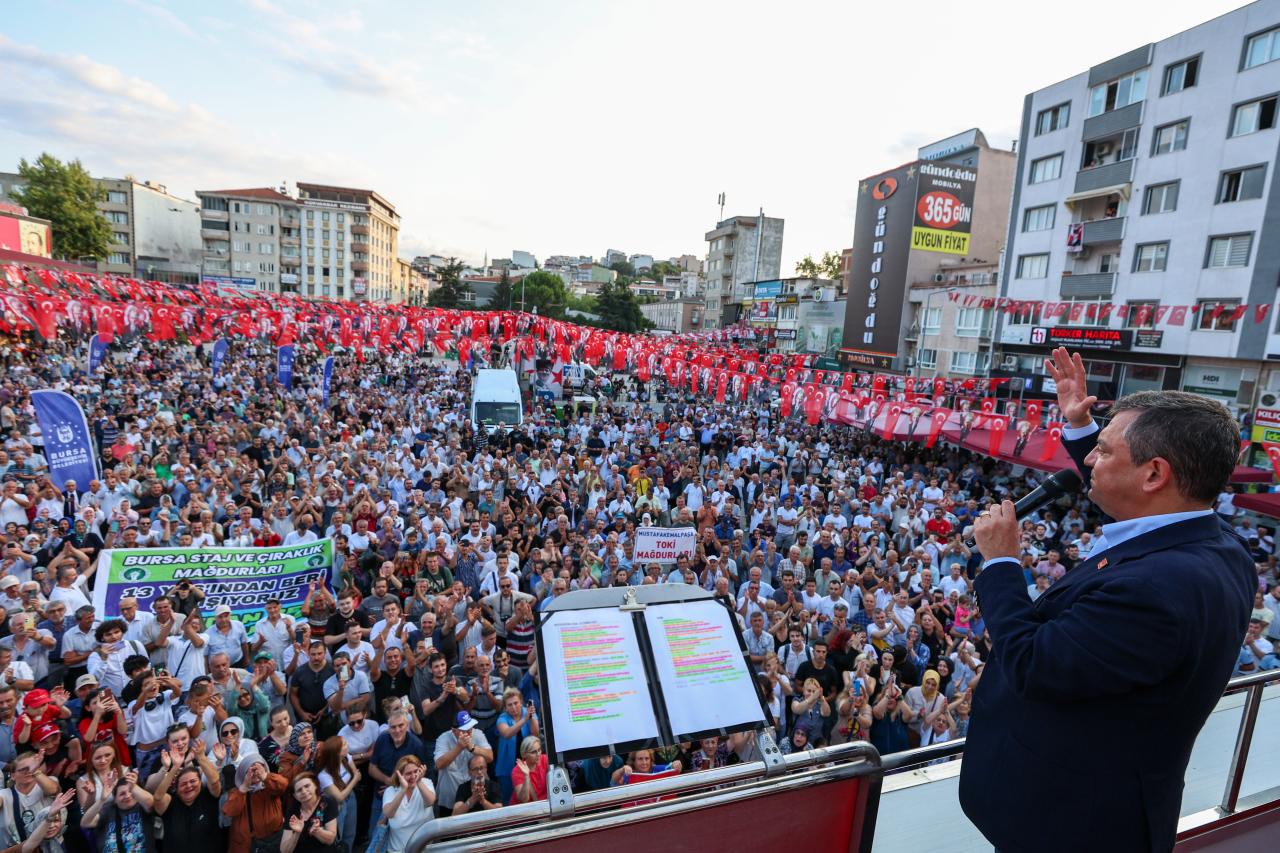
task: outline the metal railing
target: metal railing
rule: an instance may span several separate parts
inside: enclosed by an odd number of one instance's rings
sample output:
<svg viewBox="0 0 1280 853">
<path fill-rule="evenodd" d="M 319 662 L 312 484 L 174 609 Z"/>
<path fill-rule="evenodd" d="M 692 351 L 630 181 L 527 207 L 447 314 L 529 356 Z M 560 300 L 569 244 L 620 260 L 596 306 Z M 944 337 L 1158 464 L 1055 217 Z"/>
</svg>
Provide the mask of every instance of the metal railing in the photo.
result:
<svg viewBox="0 0 1280 853">
<path fill-rule="evenodd" d="M 1236 813 L 1248 757 L 1265 687 L 1273 683 L 1280 683 L 1280 670 L 1269 670 L 1243 675 L 1229 681 L 1223 696 L 1245 690 L 1245 700 L 1227 776 L 1226 786 L 1218 810 L 1223 817 Z M 887 773 L 964 753 L 965 738 L 882 756 L 881 767 Z"/>
<path fill-rule="evenodd" d="M 781 787 L 809 786 L 859 775 L 869 776 L 877 784 L 882 773 L 879 753 L 870 743 L 860 741 L 784 755 L 766 756 L 768 760 L 739 763 L 720 768 L 588 792 L 557 797 L 557 782 L 549 775 L 549 800 L 513 805 L 498 809 L 430 820 L 415 833 L 406 846 L 406 853 L 422 853 L 429 844 L 455 838 L 464 845 L 459 849 L 493 849 L 494 833 L 506 830 L 521 836 L 503 839 L 511 843 L 534 843 L 544 835 L 559 836 L 572 821 L 598 818 L 621 823 L 642 814 L 646 818 L 691 807 L 705 807 L 755 794 L 769 794 Z M 633 806 L 610 812 L 604 810 L 628 805 Z M 735 785 L 730 791 L 722 790 L 725 785 Z M 672 801 L 666 799 L 678 795 L 683 799 Z"/>
</svg>

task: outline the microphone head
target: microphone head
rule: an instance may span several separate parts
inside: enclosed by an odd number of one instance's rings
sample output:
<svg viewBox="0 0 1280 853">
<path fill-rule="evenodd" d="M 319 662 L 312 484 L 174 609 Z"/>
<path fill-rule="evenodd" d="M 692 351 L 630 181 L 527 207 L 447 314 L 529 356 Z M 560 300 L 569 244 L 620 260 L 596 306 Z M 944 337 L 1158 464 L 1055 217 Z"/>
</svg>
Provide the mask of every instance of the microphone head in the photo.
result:
<svg viewBox="0 0 1280 853">
<path fill-rule="evenodd" d="M 1079 491 L 1083 484 L 1081 479 L 1076 470 L 1068 468 L 1060 470 L 1045 480 L 1041 487 L 1047 493 L 1051 494 L 1055 497 L 1062 495 Z"/>
</svg>

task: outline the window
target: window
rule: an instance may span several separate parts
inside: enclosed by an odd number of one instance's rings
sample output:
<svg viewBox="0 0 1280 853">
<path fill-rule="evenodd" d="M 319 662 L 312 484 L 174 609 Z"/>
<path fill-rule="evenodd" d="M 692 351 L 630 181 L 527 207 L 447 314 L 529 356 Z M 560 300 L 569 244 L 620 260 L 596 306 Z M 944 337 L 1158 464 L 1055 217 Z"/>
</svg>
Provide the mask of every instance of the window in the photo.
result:
<svg viewBox="0 0 1280 853">
<path fill-rule="evenodd" d="M 1036 135 L 1040 135 L 1067 127 L 1069 121 L 1070 103 L 1068 102 L 1040 111 L 1037 116 Z"/>
<path fill-rule="evenodd" d="M 1042 279 L 1047 277 L 1049 254 L 1036 254 L 1034 255 L 1023 255 L 1018 258 L 1017 277 L 1021 279 Z"/>
<path fill-rule="evenodd" d="M 1158 301 L 1131 301 L 1126 305 L 1125 328 L 1152 329 L 1156 327 L 1156 310 L 1159 305 Z"/>
<path fill-rule="evenodd" d="M 1027 232 L 1049 230 L 1053 228 L 1055 223 L 1056 205 L 1046 205 L 1038 207 L 1029 208 L 1024 211 L 1022 231 Z"/>
<path fill-rule="evenodd" d="M 201 209 L 217 211 L 228 211 L 228 202 L 225 198 L 211 197 L 205 197 L 201 199 Z"/>
<path fill-rule="evenodd" d="M 1162 91 L 1163 95 L 1174 94 L 1195 86 L 1197 82 L 1200 57 L 1196 56 L 1165 67 Z"/>
<path fill-rule="evenodd" d="M 1160 242 L 1137 245 L 1134 258 L 1134 272 L 1164 272 L 1167 268 L 1168 242 Z"/>
<path fill-rule="evenodd" d="M 114 265 L 128 265 L 130 262 L 129 254 L 125 252 L 114 252 L 109 254 L 108 259 L 108 263 Z"/>
<path fill-rule="evenodd" d="M 1154 135 L 1152 156 L 1156 156 L 1186 149 L 1189 126 L 1189 120 L 1184 120 L 1157 128 Z"/>
<path fill-rule="evenodd" d="M 307 221 L 314 221 L 314 210 L 306 210 L 306 217 Z"/>
<path fill-rule="evenodd" d="M 259 253 L 269 255 L 274 254 L 274 243 L 259 243 Z"/>
<path fill-rule="evenodd" d="M 1142 391 L 1153 390 L 1157 391 L 1162 389 L 1165 368 L 1156 366 L 1128 364 L 1124 366 L 1124 373 L 1119 396 Z"/>
<path fill-rule="evenodd" d="M 1058 179 L 1061 175 L 1063 158 L 1061 153 L 1034 160 L 1031 165 L 1029 184 L 1035 184 Z"/>
<path fill-rule="evenodd" d="M 108 211 L 104 213 L 105 218 L 111 223 L 123 225 L 127 225 L 129 221 L 128 214 L 127 212 L 119 211 Z"/>
<path fill-rule="evenodd" d="M 941 315 L 942 311 L 941 307 L 929 307 L 923 312 L 922 334 L 935 335 L 939 333 L 941 326 Z"/>
<path fill-rule="evenodd" d="M 1109 299 L 1073 299 L 1062 303 L 1063 313 L 1057 316 L 1057 324 L 1075 326 L 1104 327 L 1109 325 L 1109 317 L 1104 319 L 1102 315 L 1104 305 L 1110 306 Z"/>
<path fill-rule="evenodd" d="M 336 214 L 337 218 L 337 223 L 344 223 L 345 219 L 345 214 L 340 212 Z"/>
<path fill-rule="evenodd" d="M 990 309 L 985 309 L 973 307 L 958 308 L 956 323 L 956 336 L 961 337 L 977 337 L 990 334 Z"/>
<path fill-rule="evenodd" d="M 781 305 L 778 307 L 777 320 L 794 320 L 796 317 L 796 310 L 797 306 L 789 304 L 787 305 Z"/>
<path fill-rule="evenodd" d="M 129 237 L 130 235 L 126 232 L 113 232 L 112 239 L 113 244 L 121 245 L 119 244 L 128 245 L 130 241 Z"/>
<path fill-rule="evenodd" d="M 323 222 L 329 222 L 330 218 L 330 213 L 327 211 L 323 211 L 321 217 Z"/>
<path fill-rule="evenodd" d="M 107 191 L 107 202 L 113 204 L 128 204 L 128 198 L 126 193 L 122 191 Z"/>
<path fill-rule="evenodd" d="M 1119 257 L 1118 253 L 1106 253 L 1099 256 L 1099 272 L 1105 274 L 1109 274 L 1118 272 L 1118 265 Z"/>
<path fill-rule="evenodd" d="M 973 374 L 986 373 L 989 368 L 990 353 L 984 352 L 952 352 L 950 369 L 952 373 Z"/>
<path fill-rule="evenodd" d="M 1197 313 L 1195 329 L 1199 330 L 1222 331 L 1234 331 L 1239 318 L 1235 316 L 1237 307 L 1241 301 L 1237 299 L 1229 300 L 1197 300 Z"/>
<path fill-rule="evenodd" d="M 1090 93 L 1089 118 L 1139 102 L 1145 99 L 1146 92 L 1147 70 L 1143 69 L 1113 81 L 1093 87 Z"/>
<path fill-rule="evenodd" d="M 1250 37 L 1246 41 L 1243 65 L 1244 69 L 1252 68 L 1280 58 L 1280 26 Z"/>
<path fill-rule="evenodd" d="M 1261 165 L 1225 172 L 1221 175 L 1217 194 L 1216 203 L 1227 203 L 1246 200 L 1258 199 L 1262 197 L 1265 180 L 1265 166 Z"/>
<path fill-rule="evenodd" d="M 1215 236 L 1209 239 L 1206 263 L 1206 268 L 1224 268 L 1243 267 L 1248 265 L 1251 252 L 1252 233 L 1231 235 Z"/>
<path fill-rule="evenodd" d="M 1277 96 L 1269 97 L 1237 105 L 1233 108 L 1229 136 L 1234 137 L 1244 135 L 1262 130 L 1273 129 L 1276 125 L 1276 116 Z"/>
<path fill-rule="evenodd" d="M 1138 128 L 1132 128 L 1124 132 L 1119 139 L 1113 138 L 1086 143 L 1083 149 L 1081 164 L 1081 168 L 1090 168 L 1133 159 L 1137 154 Z"/>
<path fill-rule="evenodd" d="M 936 369 L 937 365 L 937 349 L 919 349 L 917 352 L 917 367 L 925 369 Z"/>
<path fill-rule="evenodd" d="M 257 211 L 258 215 L 270 215 L 273 211 L 272 205 L 262 204 L 257 205 Z"/>
<path fill-rule="evenodd" d="M 1172 212 L 1176 210 L 1177 205 L 1180 181 L 1164 183 L 1148 186 L 1145 190 L 1142 209 L 1143 215 Z"/>
</svg>

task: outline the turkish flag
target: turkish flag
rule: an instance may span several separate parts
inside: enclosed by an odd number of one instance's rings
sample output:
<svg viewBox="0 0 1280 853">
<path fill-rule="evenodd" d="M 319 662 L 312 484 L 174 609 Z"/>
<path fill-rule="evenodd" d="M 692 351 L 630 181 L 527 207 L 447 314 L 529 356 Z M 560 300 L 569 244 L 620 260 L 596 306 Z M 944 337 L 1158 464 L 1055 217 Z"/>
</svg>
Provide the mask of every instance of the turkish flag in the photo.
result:
<svg viewBox="0 0 1280 853">
<path fill-rule="evenodd" d="M 935 409 L 930 416 L 931 420 L 930 431 L 926 444 L 926 446 L 930 448 L 934 447 L 943 427 L 951 415 L 951 410 L 947 409 Z"/>
<path fill-rule="evenodd" d="M 825 398 L 820 386 L 814 384 L 805 387 L 805 396 L 804 407 L 807 424 L 814 425 L 819 424 Z"/>
<path fill-rule="evenodd" d="M 996 458 L 999 454 L 1002 440 L 1006 430 L 1006 420 L 1002 417 L 998 417 L 990 420 L 988 429 L 989 433 L 988 455 Z"/>
<path fill-rule="evenodd" d="M 1032 424 L 1033 429 L 1039 426 L 1041 419 L 1041 403 L 1038 401 L 1029 401 L 1026 405 L 1026 412 L 1025 419 Z"/>
<path fill-rule="evenodd" d="M 933 392 L 935 397 L 941 396 L 945 395 L 946 389 L 946 379 L 941 377 L 936 377 L 933 381 Z"/>
<path fill-rule="evenodd" d="M 1062 423 L 1049 423 L 1040 461 L 1047 461 L 1055 455 L 1061 444 L 1063 425 Z"/>
<path fill-rule="evenodd" d="M 1263 445 L 1266 453 L 1272 464 L 1274 470 L 1280 477 L 1280 443 L 1270 442 L 1264 442 Z"/>
<path fill-rule="evenodd" d="M 851 373 L 844 373 L 841 380 L 840 387 L 842 391 L 850 391 L 853 386 L 855 374 Z"/>
<path fill-rule="evenodd" d="M 796 387 L 792 382 L 787 381 L 782 384 L 780 401 L 779 414 L 781 418 L 785 419 L 789 417 L 791 413 L 792 402 Z"/>
<path fill-rule="evenodd" d="M 899 420 L 904 408 L 901 403 L 896 402 L 889 406 L 884 423 L 882 435 L 885 440 L 892 440 Z"/>
<path fill-rule="evenodd" d="M 715 401 L 719 404 L 723 404 L 725 400 L 729 379 L 729 372 L 723 369 L 718 371 L 715 386 Z"/>
<path fill-rule="evenodd" d="M 56 338 L 58 319 L 61 312 L 57 303 L 52 297 L 44 296 L 36 296 L 31 299 L 32 309 L 31 314 L 34 321 L 34 327 L 41 337 L 48 341 Z"/>
</svg>

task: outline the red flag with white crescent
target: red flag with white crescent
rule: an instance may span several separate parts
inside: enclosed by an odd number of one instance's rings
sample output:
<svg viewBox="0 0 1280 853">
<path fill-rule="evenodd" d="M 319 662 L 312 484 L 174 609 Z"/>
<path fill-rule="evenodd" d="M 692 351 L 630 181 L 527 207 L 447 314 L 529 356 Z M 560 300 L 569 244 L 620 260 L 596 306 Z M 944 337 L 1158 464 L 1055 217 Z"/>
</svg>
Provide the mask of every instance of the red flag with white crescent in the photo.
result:
<svg viewBox="0 0 1280 853">
<path fill-rule="evenodd" d="M 1033 429 L 1038 428 L 1041 421 L 1041 403 L 1038 401 L 1029 401 L 1026 405 L 1026 415 L 1025 419 L 1031 424 Z"/>
<path fill-rule="evenodd" d="M 1047 461 L 1055 455 L 1061 444 L 1063 425 L 1062 423 L 1049 423 L 1046 438 L 1040 460 L 1042 462 Z"/>
<path fill-rule="evenodd" d="M 930 416 L 931 421 L 930 428 L 930 432 L 926 444 L 927 447 L 931 448 L 935 445 L 938 438 L 951 413 L 949 409 L 943 409 L 939 408 L 934 410 Z"/>
<path fill-rule="evenodd" d="M 1272 442 L 1264 442 L 1263 445 L 1266 453 L 1277 475 L 1280 476 L 1280 443 Z"/>
<path fill-rule="evenodd" d="M 988 455 L 994 457 L 998 456 L 1006 429 L 1006 420 L 1002 417 L 996 417 L 989 420 L 988 426 L 989 434 Z"/>
<path fill-rule="evenodd" d="M 886 416 L 882 433 L 885 440 L 892 440 L 899 420 L 904 408 L 903 404 L 899 402 L 895 402 L 889 406 Z"/>
</svg>

